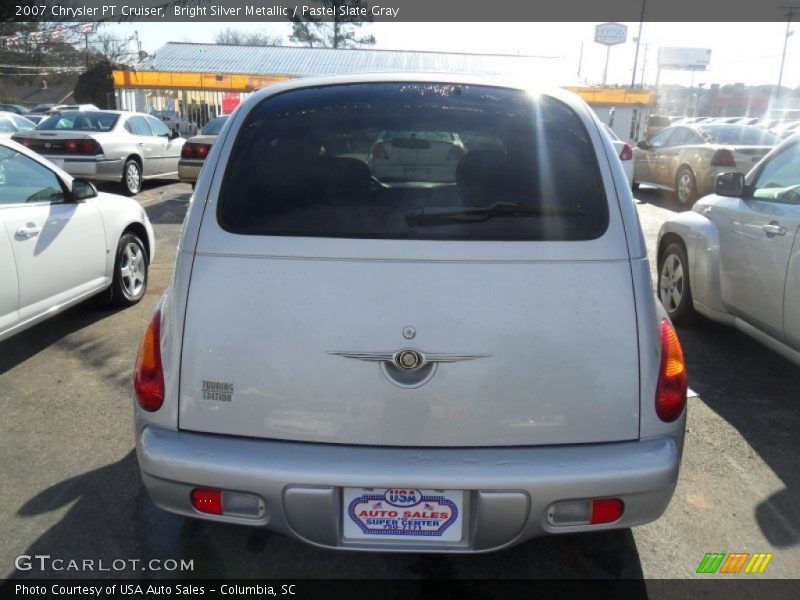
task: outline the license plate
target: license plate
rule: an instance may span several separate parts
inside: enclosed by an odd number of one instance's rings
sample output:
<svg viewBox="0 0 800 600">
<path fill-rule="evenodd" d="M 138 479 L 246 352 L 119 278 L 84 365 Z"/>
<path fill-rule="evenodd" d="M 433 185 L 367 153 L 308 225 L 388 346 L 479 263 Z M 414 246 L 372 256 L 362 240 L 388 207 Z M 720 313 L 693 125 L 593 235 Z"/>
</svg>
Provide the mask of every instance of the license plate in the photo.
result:
<svg viewBox="0 0 800 600">
<path fill-rule="evenodd" d="M 405 173 L 406 179 L 418 181 L 425 181 L 429 179 L 429 170 L 426 168 L 406 168 Z"/>
<path fill-rule="evenodd" d="M 463 507 L 463 490 L 445 490 L 385 488 L 344 488 L 343 493 L 344 537 L 348 539 L 406 539 L 454 542 L 462 539 Z"/>
</svg>

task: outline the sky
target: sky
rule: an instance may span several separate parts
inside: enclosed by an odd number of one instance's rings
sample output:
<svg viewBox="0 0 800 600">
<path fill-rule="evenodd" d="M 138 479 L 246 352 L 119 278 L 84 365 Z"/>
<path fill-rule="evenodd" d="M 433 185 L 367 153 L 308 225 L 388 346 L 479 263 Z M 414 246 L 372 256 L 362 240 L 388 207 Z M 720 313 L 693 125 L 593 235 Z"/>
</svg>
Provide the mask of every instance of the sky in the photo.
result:
<svg viewBox="0 0 800 600">
<path fill-rule="evenodd" d="M 549 57 L 543 60 L 543 75 L 549 84 L 564 84 L 579 81 L 601 83 L 606 55 L 606 47 L 593 42 L 595 23 L 368 23 L 361 28 L 362 33 L 376 36 L 376 48 L 384 49 L 521 54 Z M 777 84 L 786 30 L 786 22 L 753 23 L 644 23 L 643 27 L 636 81 L 652 85 L 656 78 L 656 58 L 659 46 L 705 48 L 712 49 L 710 66 L 707 71 L 694 73 L 694 85 L 717 83 Z M 227 27 L 248 31 L 255 30 L 283 38 L 285 44 L 290 45 L 291 24 L 285 23 L 226 23 L 192 22 L 176 27 L 175 23 L 131 23 L 106 25 L 104 30 L 126 36 L 137 30 L 144 51 L 151 53 L 168 41 L 213 42 L 216 32 Z M 630 85 L 632 76 L 639 22 L 627 24 L 627 42 L 610 48 L 608 83 Z M 791 87 L 800 87 L 800 34 L 793 31 L 789 38 L 782 83 Z M 692 84 L 692 73 L 684 71 L 662 71 L 660 83 L 688 85 Z M 800 31 L 800 23 L 792 27 Z"/>
</svg>

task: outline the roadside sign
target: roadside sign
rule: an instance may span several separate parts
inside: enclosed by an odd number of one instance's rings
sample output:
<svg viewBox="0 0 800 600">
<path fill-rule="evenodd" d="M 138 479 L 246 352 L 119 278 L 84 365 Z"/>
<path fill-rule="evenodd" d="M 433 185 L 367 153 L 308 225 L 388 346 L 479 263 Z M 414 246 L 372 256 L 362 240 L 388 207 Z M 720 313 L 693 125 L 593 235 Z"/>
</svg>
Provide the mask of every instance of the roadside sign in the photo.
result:
<svg viewBox="0 0 800 600">
<path fill-rule="evenodd" d="M 595 27 L 595 42 L 609 46 L 623 43 L 626 41 L 627 33 L 627 26 L 621 23 L 610 22 L 598 25 Z"/>
</svg>

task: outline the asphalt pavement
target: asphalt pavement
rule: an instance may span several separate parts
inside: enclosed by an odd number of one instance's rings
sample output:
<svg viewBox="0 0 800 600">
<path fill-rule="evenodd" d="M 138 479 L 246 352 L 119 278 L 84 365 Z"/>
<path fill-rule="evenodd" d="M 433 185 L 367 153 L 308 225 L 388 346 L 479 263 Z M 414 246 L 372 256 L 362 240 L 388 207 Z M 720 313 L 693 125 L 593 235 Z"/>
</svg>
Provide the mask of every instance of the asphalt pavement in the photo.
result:
<svg viewBox="0 0 800 600">
<path fill-rule="evenodd" d="M 800 570 L 800 369 L 737 331 L 702 320 L 691 327 L 678 329 L 687 360 L 691 388 L 700 395 L 690 399 L 687 439 L 677 491 L 665 515 L 657 522 L 630 530 L 540 538 L 501 552 L 468 556 L 337 552 L 316 548 L 259 529 L 202 522 L 165 513 L 153 506 L 140 482 L 133 448 L 131 372 L 139 340 L 156 301 L 169 282 L 180 228 L 191 191 L 186 184 L 148 185 L 138 197 L 155 225 L 157 252 L 146 297 L 139 305 L 125 310 L 101 308 L 87 302 L 0 344 L 0 540 L 0 577 L 187 576 L 191 577 L 348 578 L 448 578 L 513 577 L 692 578 L 705 552 L 768 552 L 774 555 L 762 578 L 796 577 Z M 53 558 L 83 560 L 180 559 L 193 560 L 193 570 L 185 572 L 142 571 L 138 565 L 115 571 L 62 571 L 14 568 L 19 555 L 49 555 Z M 644 188 L 637 193 L 637 205 L 651 254 L 659 226 L 675 209 L 665 195 Z"/>
</svg>

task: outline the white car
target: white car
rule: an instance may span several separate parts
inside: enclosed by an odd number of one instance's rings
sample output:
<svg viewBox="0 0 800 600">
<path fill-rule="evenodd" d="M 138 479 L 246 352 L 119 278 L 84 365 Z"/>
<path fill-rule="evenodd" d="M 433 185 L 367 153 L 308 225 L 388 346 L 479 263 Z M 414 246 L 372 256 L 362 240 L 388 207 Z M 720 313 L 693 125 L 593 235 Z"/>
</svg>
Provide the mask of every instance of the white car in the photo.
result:
<svg viewBox="0 0 800 600">
<path fill-rule="evenodd" d="M 541 536 L 631 527 L 657 519 L 667 507 L 677 482 L 686 418 L 686 373 L 677 335 L 653 293 L 647 254 L 632 195 L 615 151 L 596 116 L 580 98 L 560 89 L 539 92 L 494 79 L 454 75 L 386 73 L 292 80 L 256 91 L 232 115 L 207 155 L 184 226 L 174 276 L 144 335 L 134 371 L 136 457 L 144 485 L 157 506 L 185 516 L 270 529 L 316 545 L 339 549 L 417 552 L 485 552 Z M 381 131 L 457 133 L 467 150 L 449 173 L 423 166 L 423 156 L 397 181 L 380 180 L 362 159 Z M 408 152 L 431 150 L 423 143 L 406 143 Z"/>
<path fill-rule="evenodd" d="M 465 146 L 457 133 L 438 131 L 382 131 L 371 148 L 368 164 L 374 177 L 380 181 L 391 182 L 445 182 L 454 180 L 456 167 L 459 161 L 466 153 Z"/>
<path fill-rule="evenodd" d="M 13 134 L 21 132 L 28 131 L 35 129 L 36 125 L 30 120 L 17 114 L 10 112 L 0 112 L 0 137 L 10 138 Z"/>
<path fill-rule="evenodd" d="M 72 177 L 45 159 L 11 140 L 0 139 L 0 340 L 7 338 L 87 298 L 102 293 L 110 302 L 122 306 L 134 305 L 143 297 L 147 287 L 148 267 L 154 256 L 153 230 L 144 209 L 134 200 L 97 191 L 92 184 Z"/>
<path fill-rule="evenodd" d="M 615 132 L 608 125 L 603 124 L 604 129 L 611 139 L 612 144 L 615 149 L 620 160 L 625 174 L 629 184 L 632 186 L 633 180 L 634 163 L 633 162 L 633 152 L 631 146 L 618 138 Z"/>
</svg>

